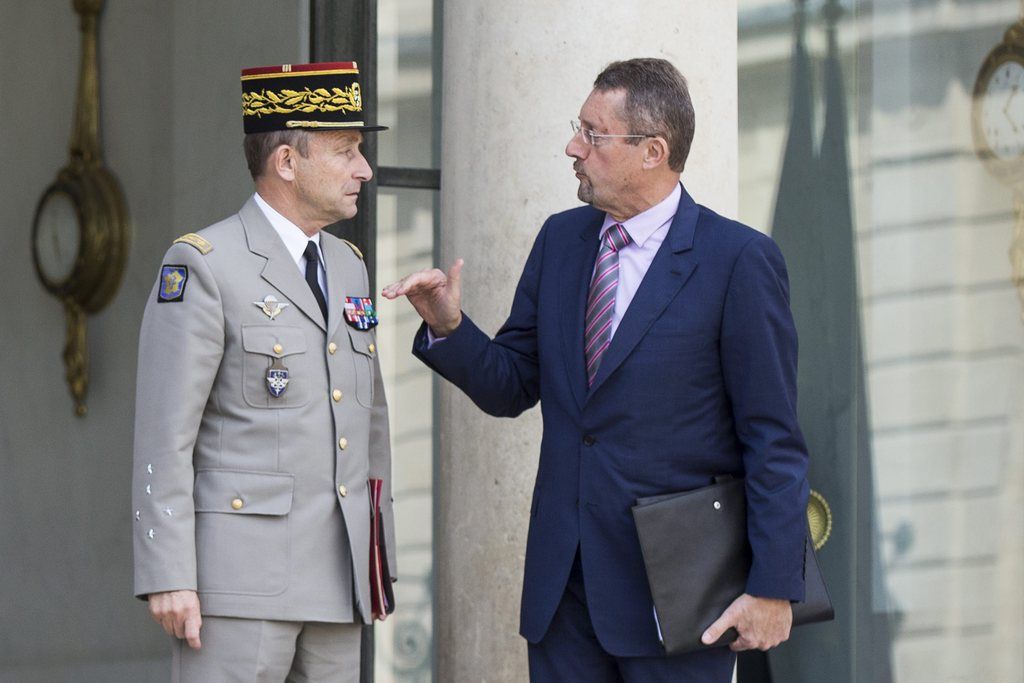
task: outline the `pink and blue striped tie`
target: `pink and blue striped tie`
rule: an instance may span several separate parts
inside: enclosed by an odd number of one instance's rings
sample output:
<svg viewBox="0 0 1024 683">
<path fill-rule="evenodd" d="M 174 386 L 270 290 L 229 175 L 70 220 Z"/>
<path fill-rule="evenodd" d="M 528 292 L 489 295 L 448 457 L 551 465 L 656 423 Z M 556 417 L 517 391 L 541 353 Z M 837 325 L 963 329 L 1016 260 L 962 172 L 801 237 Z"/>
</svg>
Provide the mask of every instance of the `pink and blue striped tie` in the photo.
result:
<svg viewBox="0 0 1024 683">
<path fill-rule="evenodd" d="M 611 329 L 619 277 L 619 250 L 631 242 L 630 237 L 621 224 L 613 224 L 604 234 L 590 287 L 586 309 L 584 341 L 584 349 L 588 386 L 592 385 L 602 358 L 611 342 Z"/>
</svg>

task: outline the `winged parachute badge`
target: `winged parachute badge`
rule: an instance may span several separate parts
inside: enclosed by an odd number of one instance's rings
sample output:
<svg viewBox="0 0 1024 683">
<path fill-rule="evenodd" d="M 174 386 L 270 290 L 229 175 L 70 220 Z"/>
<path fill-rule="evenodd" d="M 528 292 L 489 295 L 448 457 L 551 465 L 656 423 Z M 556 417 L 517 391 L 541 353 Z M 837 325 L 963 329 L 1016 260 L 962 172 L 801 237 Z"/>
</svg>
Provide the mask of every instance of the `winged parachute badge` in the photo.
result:
<svg viewBox="0 0 1024 683">
<path fill-rule="evenodd" d="M 256 306 L 260 307 L 264 314 L 268 316 L 272 320 L 281 313 L 284 308 L 291 304 L 287 302 L 279 302 L 274 295 L 266 295 L 262 301 L 257 301 L 251 302 Z"/>
</svg>

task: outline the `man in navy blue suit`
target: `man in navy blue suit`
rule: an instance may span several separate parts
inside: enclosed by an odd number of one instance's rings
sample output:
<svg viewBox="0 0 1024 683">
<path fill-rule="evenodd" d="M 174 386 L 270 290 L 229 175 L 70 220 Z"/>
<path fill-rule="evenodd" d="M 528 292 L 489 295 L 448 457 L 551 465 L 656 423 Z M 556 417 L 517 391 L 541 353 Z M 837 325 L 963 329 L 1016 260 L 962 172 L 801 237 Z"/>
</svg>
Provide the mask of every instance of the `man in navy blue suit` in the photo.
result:
<svg viewBox="0 0 1024 683">
<path fill-rule="evenodd" d="M 790 601 L 803 599 L 807 451 L 796 418 L 796 335 L 789 306 L 787 274 L 781 253 L 770 238 L 695 203 L 679 182 L 694 133 L 694 114 L 684 77 L 665 59 L 636 59 L 610 64 L 597 78 L 566 148 L 579 182 L 578 197 L 588 205 L 551 216 L 541 229 L 524 268 L 507 321 L 492 340 L 460 310 L 461 259 L 446 273 L 436 269 L 415 273 L 383 290 L 388 299 L 406 295 L 425 322 L 414 341 L 414 353 L 491 415 L 515 417 L 540 401 L 545 426 L 527 544 L 520 633 L 528 640 L 531 681 L 729 681 L 738 649 L 770 649 L 788 638 L 792 617 Z M 637 498 L 704 487 L 718 474 L 745 477 L 752 564 L 745 592 L 704 633 L 704 643 L 714 643 L 727 628 L 736 628 L 740 638 L 731 645 L 670 657 L 663 652 L 631 509 Z"/>
</svg>

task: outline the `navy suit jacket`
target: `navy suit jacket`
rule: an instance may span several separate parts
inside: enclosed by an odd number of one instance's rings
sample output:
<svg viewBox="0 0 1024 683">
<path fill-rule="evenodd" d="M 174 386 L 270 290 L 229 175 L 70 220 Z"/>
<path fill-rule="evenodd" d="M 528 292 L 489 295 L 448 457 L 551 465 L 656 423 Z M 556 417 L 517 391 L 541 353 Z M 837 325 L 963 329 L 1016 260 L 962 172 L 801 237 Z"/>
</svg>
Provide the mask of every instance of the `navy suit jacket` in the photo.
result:
<svg viewBox="0 0 1024 683">
<path fill-rule="evenodd" d="M 800 600 L 803 595 L 807 452 L 796 418 L 796 334 L 789 306 L 787 274 L 781 253 L 771 238 L 696 204 L 685 191 L 670 229 L 614 335 L 591 387 L 587 386 L 583 350 L 584 308 L 605 214 L 586 205 L 549 217 L 538 235 L 517 288 L 510 315 L 493 341 L 466 316 L 455 332 L 428 350 L 423 326 L 414 343 L 414 353 L 491 415 L 515 417 L 540 401 L 544 428 L 527 544 L 520 631 L 531 643 L 543 638 L 562 595 L 578 547 L 591 619 L 602 646 L 617 657 L 662 655 L 652 614 L 652 602 L 631 510 L 637 498 L 703 487 L 719 474 L 746 477 L 749 538 L 754 557 L 746 590 L 752 595 Z"/>
</svg>

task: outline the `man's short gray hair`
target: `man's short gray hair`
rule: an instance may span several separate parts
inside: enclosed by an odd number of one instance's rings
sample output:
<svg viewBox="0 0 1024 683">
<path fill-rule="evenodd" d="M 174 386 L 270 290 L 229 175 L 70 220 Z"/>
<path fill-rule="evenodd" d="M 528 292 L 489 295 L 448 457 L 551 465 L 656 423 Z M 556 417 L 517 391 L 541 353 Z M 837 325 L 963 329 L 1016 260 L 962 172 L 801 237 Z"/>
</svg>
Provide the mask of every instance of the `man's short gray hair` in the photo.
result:
<svg viewBox="0 0 1024 683">
<path fill-rule="evenodd" d="M 309 142 L 311 133 L 305 130 L 297 129 L 292 129 L 246 134 L 244 140 L 244 151 L 248 169 L 254 181 L 263 174 L 268 159 L 272 152 L 283 144 L 295 148 L 301 156 L 307 157 L 309 152 Z"/>
<path fill-rule="evenodd" d="M 594 83 L 594 88 L 600 91 L 623 90 L 627 94 L 619 117 L 627 124 L 630 133 L 651 134 L 665 138 L 669 147 L 669 168 L 682 173 L 689 153 L 695 130 L 695 116 L 686 81 L 682 74 L 667 60 L 655 58 L 639 58 L 610 63 L 598 76 Z M 639 144 L 639 138 L 633 143 Z"/>
</svg>

